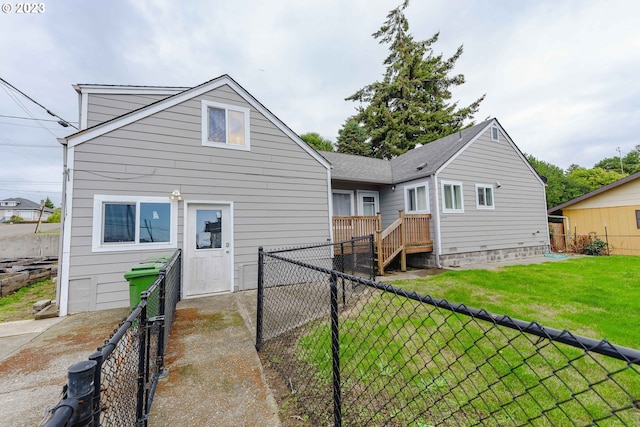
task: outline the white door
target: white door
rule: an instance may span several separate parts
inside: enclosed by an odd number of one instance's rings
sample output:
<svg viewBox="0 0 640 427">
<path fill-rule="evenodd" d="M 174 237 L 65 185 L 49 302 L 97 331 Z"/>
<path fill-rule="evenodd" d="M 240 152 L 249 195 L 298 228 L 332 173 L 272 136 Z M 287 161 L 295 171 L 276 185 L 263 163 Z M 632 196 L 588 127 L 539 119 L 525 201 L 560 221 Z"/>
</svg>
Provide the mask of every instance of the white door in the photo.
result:
<svg viewBox="0 0 640 427">
<path fill-rule="evenodd" d="M 230 209 L 230 205 L 208 204 L 188 204 L 187 213 L 185 247 L 185 280 L 183 286 L 185 298 L 200 296 L 222 292 L 232 291 L 231 275 L 232 245 Z"/>
</svg>

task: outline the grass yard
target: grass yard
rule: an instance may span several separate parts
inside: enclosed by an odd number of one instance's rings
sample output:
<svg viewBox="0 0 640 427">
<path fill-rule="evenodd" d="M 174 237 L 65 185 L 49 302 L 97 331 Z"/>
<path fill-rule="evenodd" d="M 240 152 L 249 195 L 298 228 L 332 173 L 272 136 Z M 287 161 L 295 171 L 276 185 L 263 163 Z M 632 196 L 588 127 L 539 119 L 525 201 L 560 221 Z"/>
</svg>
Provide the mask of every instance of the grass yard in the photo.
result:
<svg viewBox="0 0 640 427">
<path fill-rule="evenodd" d="M 526 321 L 536 320 L 543 325 L 557 329 L 567 329 L 575 333 L 598 339 L 607 339 L 615 344 L 640 349 L 640 257 L 626 256 L 576 258 L 558 262 L 505 267 L 499 270 L 468 270 L 454 271 L 417 280 L 392 282 L 394 286 L 477 308 L 483 308 L 496 314 L 504 314 Z"/>
<path fill-rule="evenodd" d="M 51 299 L 55 299 L 55 285 L 52 280 L 45 280 L 22 288 L 14 293 L 4 297 L 0 297 L 0 322 L 20 320 L 33 319 L 34 315 L 32 305 L 39 300 Z"/>
<path fill-rule="evenodd" d="M 637 425 L 640 421 L 640 367 L 512 330 L 388 293 L 369 290 L 340 312 L 340 367 L 342 382 L 342 407 L 347 425 L 431 426 L 436 425 Z M 640 257 L 580 258 L 537 265 L 513 266 L 494 271 L 456 271 L 416 280 L 393 282 L 397 287 L 527 321 L 536 320 L 543 325 L 598 339 L 606 338 L 615 344 L 639 349 L 640 339 Z M 282 358 L 276 365 L 314 372 L 310 378 L 293 378 L 299 386 L 297 397 L 301 406 L 309 407 L 313 398 L 331 389 L 331 327 L 325 323 L 310 326 L 299 336 L 292 359 Z M 329 407 L 321 406 L 313 417 L 328 413 Z"/>
</svg>

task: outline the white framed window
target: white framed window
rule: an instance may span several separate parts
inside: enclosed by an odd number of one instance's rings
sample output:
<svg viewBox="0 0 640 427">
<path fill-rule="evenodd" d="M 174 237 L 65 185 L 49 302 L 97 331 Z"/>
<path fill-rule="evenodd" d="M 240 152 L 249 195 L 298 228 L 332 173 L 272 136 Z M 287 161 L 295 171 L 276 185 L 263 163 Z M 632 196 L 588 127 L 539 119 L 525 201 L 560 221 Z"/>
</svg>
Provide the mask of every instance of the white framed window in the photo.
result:
<svg viewBox="0 0 640 427">
<path fill-rule="evenodd" d="M 202 100 L 202 145 L 207 146 L 249 151 L 250 149 L 250 128 L 249 121 L 251 111 L 247 108 Z"/>
<path fill-rule="evenodd" d="M 478 209 L 495 209 L 494 200 L 494 190 L 493 185 L 485 184 L 475 184 L 476 192 L 476 204 Z"/>
<path fill-rule="evenodd" d="M 358 206 L 358 215 L 363 216 L 376 216 L 379 211 L 379 193 L 376 191 L 365 191 L 357 190 Z"/>
<path fill-rule="evenodd" d="M 152 249 L 169 249 L 177 247 L 177 201 L 169 201 L 168 197 L 122 196 L 94 195 L 93 212 L 92 247 L 93 252 L 107 252 Z"/>
<path fill-rule="evenodd" d="M 463 186 L 461 182 L 447 181 L 441 181 L 443 204 L 443 213 L 464 213 Z"/>
<path fill-rule="evenodd" d="M 428 183 L 426 182 L 411 184 L 404 187 L 405 195 L 405 212 L 418 214 L 419 213 L 430 213 L 429 194 Z"/>
<path fill-rule="evenodd" d="M 332 194 L 333 216 L 350 216 L 354 215 L 354 206 L 353 191 L 347 190 L 333 190 Z"/>
<path fill-rule="evenodd" d="M 499 141 L 499 131 L 498 126 L 494 124 L 494 125 L 491 126 L 491 140 L 494 141 Z"/>
</svg>

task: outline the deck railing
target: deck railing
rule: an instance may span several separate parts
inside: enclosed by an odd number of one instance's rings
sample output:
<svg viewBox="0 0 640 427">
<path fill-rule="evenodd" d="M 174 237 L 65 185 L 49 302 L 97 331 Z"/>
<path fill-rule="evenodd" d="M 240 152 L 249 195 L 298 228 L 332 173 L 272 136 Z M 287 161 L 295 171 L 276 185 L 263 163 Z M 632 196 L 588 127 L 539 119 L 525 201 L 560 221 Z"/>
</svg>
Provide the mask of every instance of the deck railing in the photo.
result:
<svg viewBox="0 0 640 427">
<path fill-rule="evenodd" d="M 376 216 L 333 216 L 333 241 L 345 241 L 357 237 L 367 236 L 373 234 L 375 235 L 377 230 L 381 230 L 381 215 Z"/>
<path fill-rule="evenodd" d="M 406 271 L 406 253 L 432 252 L 433 244 L 430 234 L 430 214 L 406 214 L 400 209 L 398 219 L 382 231 L 382 224 L 381 215 L 373 216 L 343 216 L 333 217 L 333 225 L 334 241 L 341 241 L 372 234 L 375 236 L 375 247 L 377 252 L 378 272 L 383 276 L 384 270 L 400 253 L 401 257 L 401 269 Z"/>
</svg>

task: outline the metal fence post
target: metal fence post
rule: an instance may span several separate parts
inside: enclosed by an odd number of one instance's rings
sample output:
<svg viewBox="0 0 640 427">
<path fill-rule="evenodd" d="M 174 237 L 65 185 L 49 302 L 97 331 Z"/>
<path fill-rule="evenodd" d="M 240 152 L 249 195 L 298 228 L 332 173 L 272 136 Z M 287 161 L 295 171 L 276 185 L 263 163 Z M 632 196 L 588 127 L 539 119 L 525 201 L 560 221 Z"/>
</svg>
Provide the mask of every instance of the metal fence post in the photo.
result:
<svg viewBox="0 0 640 427">
<path fill-rule="evenodd" d="M 369 279 L 375 281 L 375 270 L 376 266 L 375 257 L 375 239 L 374 234 L 370 234 L 369 236 L 370 246 L 370 254 L 371 266 L 370 275 Z"/>
<path fill-rule="evenodd" d="M 164 369 L 164 357 L 166 341 L 165 340 L 165 330 L 166 324 L 165 320 L 166 310 L 166 281 L 167 283 L 166 267 L 160 271 L 160 276 L 162 279 L 160 283 L 159 296 L 159 313 L 160 319 L 164 319 L 159 322 L 158 338 L 156 360 L 156 373 L 161 374 Z"/>
<path fill-rule="evenodd" d="M 145 396 L 145 379 L 146 351 L 147 347 L 146 344 L 148 323 L 147 316 L 147 310 L 148 294 L 144 291 L 141 295 L 141 310 L 138 321 L 139 343 L 138 356 L 138 373 L 137 396 L 136 412 L 137 426 L 144 427 L 148 426 L 145 411 L 145 404 L 144 400 Z"/>
<path fill-rule="evenodd" d="M 87 360 L 70 366 L 68 369 L 68 387 L 67 392 L 68 398 L 75 399 L 78 401 L 78 407 L 72 416 L 69 425 L 81 427 L 93 425 L 93 397 L 95 388 L 94 385 L 94 374 L 97 363 L 92 360 Z"/>
<path fill-rule="evenodd" d="M 334 427 L 342 427 L 341 406 L 341 395 L 340 372 L 340 354 L 339 339 L 338 316 L 338 299 L 337 276 L 333 270 L 330 277 L 330 296 L 331 312 L 332 355 L 333 363 L 333 400 L 334 422 Z"/>
<path fill-rule="evenodd" d="M 257 301 L 257 308 L 256 331 L 256 344 L 255 346 L 257 351 L 260 351 L 262 347 L 263 311 L 264 283 L 264 251 L 262 245 L 258 249 L 258 278 Z"/>
<path fill-rule="evenodd" d="M 93 407 L 93 425 L 97 427 L 100 425 L 101 401 L 101 381 L 102 371 L 103 355 L 100 350 L 93 353 L 89 356 L 89 360 L 97 362 L 94 373 L 94 384 Z"/>
</svg>

